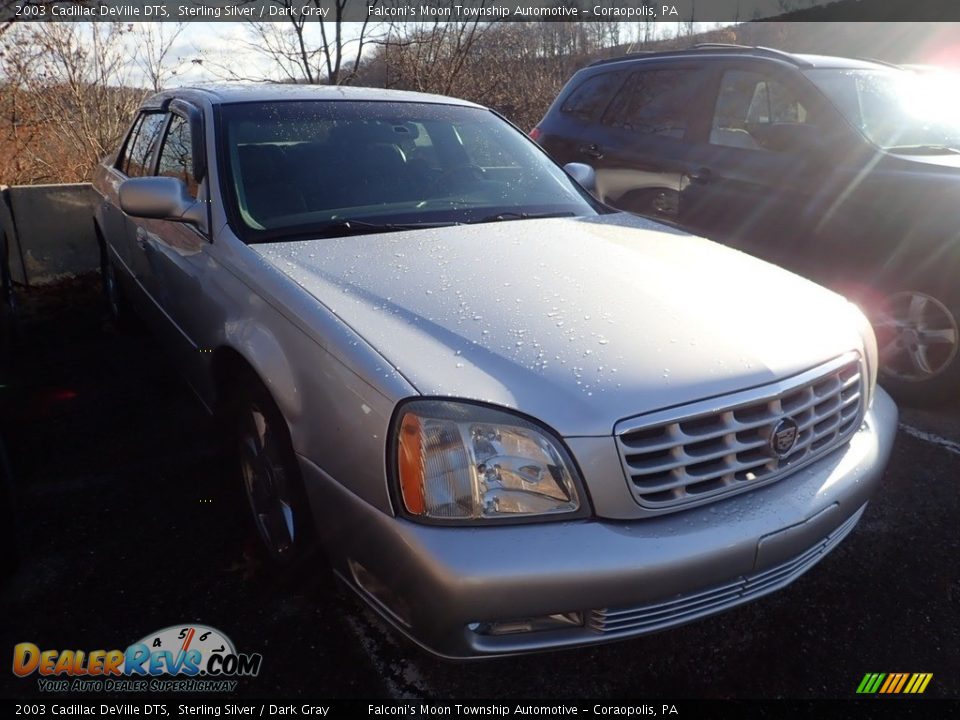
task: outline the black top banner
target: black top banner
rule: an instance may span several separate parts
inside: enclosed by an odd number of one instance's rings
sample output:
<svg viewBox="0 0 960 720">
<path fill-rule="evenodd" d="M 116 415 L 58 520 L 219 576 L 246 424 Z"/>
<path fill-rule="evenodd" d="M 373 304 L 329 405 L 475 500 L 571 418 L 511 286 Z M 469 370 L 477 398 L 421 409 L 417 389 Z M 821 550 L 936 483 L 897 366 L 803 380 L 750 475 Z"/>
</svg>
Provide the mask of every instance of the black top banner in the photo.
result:
<svg viewBox="0 0 960 720">
<path fill-rule="evenodd" d="M 766 20 L 819 22 L 832 21 L 921 21 L 960 20 L 960 4 L 950 0 L 735 0 L 487 0 L 0 0 L 0 22 L 151 21 L 227 21 L 286 22 L 303 19 L 330 22 L 487 22 L 504 21 L 627 22 L 736 22 Z"/>
</svg>

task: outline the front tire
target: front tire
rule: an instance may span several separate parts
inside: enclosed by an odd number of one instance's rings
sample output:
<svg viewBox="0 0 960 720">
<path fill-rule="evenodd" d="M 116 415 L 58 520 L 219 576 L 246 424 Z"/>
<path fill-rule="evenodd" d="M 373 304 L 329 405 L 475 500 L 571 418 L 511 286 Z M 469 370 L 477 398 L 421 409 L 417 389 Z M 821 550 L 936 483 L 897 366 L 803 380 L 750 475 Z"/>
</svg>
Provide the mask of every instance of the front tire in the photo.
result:
<svg viewBox="0 0 960 720">
<path fill-rule="evenodd" d="M 233 414 L 235 423 L 234 437 L 240 477 L 263 558 L 273 569 L 286 573 L 315 554 L 315 533 L 303 484 L 285 420 L 267 390 L 256 380 L 244 380 L 244 389 L 239 393 Z"/>
<path fill-rule="evenodd" d="M 136 327 L 136 320 L 120 281 L 116 267 L 109 254 L 109 250 L 99 226 L 95 223 L 95 231 L 100 247 L 100 268 L 103 298 L 108 318 L 116 330 L 122 333 L 132 332 Z"/>
</svg>

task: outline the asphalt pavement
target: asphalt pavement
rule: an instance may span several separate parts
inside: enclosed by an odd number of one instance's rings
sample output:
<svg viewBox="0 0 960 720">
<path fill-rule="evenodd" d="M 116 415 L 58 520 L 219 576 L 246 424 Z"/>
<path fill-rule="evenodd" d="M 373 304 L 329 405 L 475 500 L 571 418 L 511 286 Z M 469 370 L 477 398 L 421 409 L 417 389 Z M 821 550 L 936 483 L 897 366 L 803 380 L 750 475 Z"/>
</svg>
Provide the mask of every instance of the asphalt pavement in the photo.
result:
<svg viewBox="0 0 960 720">
<path fill-rule="evenodd" d="M 239 491 L 214 447 L 211 421 L 147 333 L 119 334 L 104 321 L 93 284 L 78 284 L 65 303 L 62 295 L 42 292 L 28 297 L 29 320 L 21 329 L 12 365 L 0 379 L 0 425 L 15 477 L 21 570 L 0 588 L 0 658 L 20 641 L 48 648 L 121 648 L 155 630 L 180 623 L 204 623 L 225 631 L 240 650 L 264 655 L 260 675 L 240 681 L 238 697 L 543 698 L 850 698 L 866 672 L 933 672 L 926 696 L 960 698 L 960 402 L 934 410 L 901 409 L 901 430 L 883 485 L 854 533 L 823 561 L 785 590 L 724 614 L 660 634 L 593 648 L 462 664 L 439 661 L 417 649 L 319 573 L 294 583 L 279 583 L 257 563 Z M 41 695 L 36 682 L 0 670 L 0 698 Z"/>
</svg>

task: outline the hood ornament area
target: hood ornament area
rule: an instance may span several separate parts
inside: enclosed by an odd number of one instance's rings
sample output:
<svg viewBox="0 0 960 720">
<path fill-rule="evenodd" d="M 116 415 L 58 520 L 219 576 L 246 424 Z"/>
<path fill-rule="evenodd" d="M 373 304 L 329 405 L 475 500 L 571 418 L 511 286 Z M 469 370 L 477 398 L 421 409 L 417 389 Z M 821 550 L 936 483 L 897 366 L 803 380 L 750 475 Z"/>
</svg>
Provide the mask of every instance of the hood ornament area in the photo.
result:
<svg viewBox="0 0 960 720">
<path fill-rule="evenodd" d="M 773 455 L 781 460 L 791 453 L 795 446 L 799 435 L 799 427 L 796 421 L 791 418 L 784 418 L 777 423 L 772 432 L 769 441 L 769 448 Z"/>
</svg>

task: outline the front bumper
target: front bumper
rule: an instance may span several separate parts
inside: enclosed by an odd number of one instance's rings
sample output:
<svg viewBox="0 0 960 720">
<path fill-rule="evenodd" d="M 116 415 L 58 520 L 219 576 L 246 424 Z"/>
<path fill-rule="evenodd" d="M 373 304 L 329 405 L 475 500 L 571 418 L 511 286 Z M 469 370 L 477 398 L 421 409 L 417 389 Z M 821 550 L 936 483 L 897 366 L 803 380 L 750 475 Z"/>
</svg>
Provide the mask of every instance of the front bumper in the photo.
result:
<svg viewBox="0 0 960 720">
<path fill-rule="evenodd" d="M 448 658 L 467 658 L 591 644 L 653 632 L 725 610 L 779 589 L 810 568 L 851 531 L 882 477 L 896 434 L 897 410 L 890 397 L 879 388 L 862 427 L 844 447 L 772 485 L 702 507 L 642 520 L 587 520 L 471 528 L 425 526 L 389 516 L 362 501 L 301 456 L 300 463 L 321 540 L 338 574 L 400 630 L 431 652 Z M 583 612 L 585 626 L 502 635 L 482 634 L 470 628 L 480 623 L 505 622 L 571 612 Z"/>
</svg>

